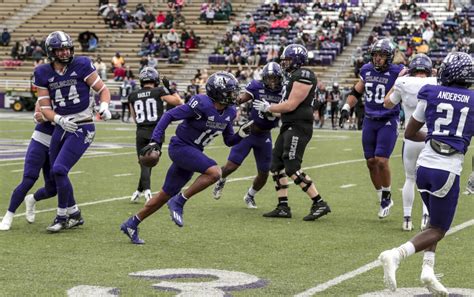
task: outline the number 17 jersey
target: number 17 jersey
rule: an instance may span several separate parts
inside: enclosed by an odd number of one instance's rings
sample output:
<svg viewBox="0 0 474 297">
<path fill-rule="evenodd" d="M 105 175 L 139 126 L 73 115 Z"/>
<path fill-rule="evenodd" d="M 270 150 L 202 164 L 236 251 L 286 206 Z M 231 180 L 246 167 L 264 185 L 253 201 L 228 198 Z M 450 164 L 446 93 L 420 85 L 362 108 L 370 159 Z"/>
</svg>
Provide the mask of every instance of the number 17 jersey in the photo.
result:
<svg viewBox="0 0 474 297">
<path fill-rule="evenodd" d="M 369 118 L 386 118 L 399 117 L 400 105 L 398 104 L 392 109 L 387 109 L 383 107 L 384 99 L 386 95 L 393 86 L 400 72 L 403 68 L 404 65 L 392 64 L 384 71 L 377 71 L 372 63 L 367 63 L 360 69 L 360 78 L 365 84 L 364 96 L 365 104 L 365 116 Z"/>
</svg>

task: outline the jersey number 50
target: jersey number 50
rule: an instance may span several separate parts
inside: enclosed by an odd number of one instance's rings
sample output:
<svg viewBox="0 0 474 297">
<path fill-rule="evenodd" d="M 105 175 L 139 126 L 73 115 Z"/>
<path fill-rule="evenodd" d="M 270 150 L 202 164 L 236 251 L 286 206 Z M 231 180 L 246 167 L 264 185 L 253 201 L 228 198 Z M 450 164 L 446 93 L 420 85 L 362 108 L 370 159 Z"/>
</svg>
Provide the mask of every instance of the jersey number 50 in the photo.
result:
<svg viewBox="0 0 474 297">
<path fill-rule="evenodd" d="M 383 104 L 385 95 L 385 85 L 381 84 L 377 84 L 375 88 L 375 90 L 373 90 L 373 83 L 367 83 L 369 82 L 365 83 L 365 91 L 366 97 L 365 95 L 366 102 L 371 102 L 373 99 L 375 103 L 379 104 Z"/>
</svg>

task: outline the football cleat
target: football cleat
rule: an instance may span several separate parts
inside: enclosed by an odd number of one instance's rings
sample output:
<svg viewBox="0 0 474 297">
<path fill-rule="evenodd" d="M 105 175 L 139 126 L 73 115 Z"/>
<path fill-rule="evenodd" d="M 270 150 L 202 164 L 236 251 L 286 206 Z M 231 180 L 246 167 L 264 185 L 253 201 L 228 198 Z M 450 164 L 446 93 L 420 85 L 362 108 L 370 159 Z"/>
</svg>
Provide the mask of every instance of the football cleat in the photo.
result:
<svg viewBox="0 0 474 297">
<path fill-rule="evenodd" d="M 466 190 L 465 194 L 469 195 L 473 195 L 474 193 L 474 171 L 470 176 L 467 183 Z"/>
<path fill-rule="evenodd" d="M 390 209 L 394 204 L 393 200 L 391 198 L 387 198 L 385 199 L 381 199 L 379 213 L 378 211 L 378 216 L 381 220 L 382 219 L 386 217 L 390 214 Z"/>
<path fill-rule="evenodd" d="M 423 214 L 420 227 L 421 231 L 422 231 L 426 230 L 429 226 L 429 219 L 430 219 L 428 214 Z"/>
<path fill-rule="evenodd" d="M 405 216 L 403 220 L 402 229 L 404 231 L 411 231 L 413 230 L 413 226 L 411 216 Z"/>
<path fill-rule="evenodd" d="M 291 212 L 291 208 L 288 206 L 279 204 L 274 210 L 267 213 L 263 214 L 264 217 L 286 218 L 290 218 L 292 217 Z"/>
<path fill-rule="evenodd" d="M 213 198 L 217 200 L 221 198 L 222 192 L 226 182 L 226 180 L 225 178 L 221 178 L 216 184 L 213 190 Z"/>
<path fill-rule="evenodd" d="M 66 229 L 67 223 L 67 217 L 57 216 L 56 216 L 52 224 L 45 229 L 51 233 L 56 233 L 62 230 L 62 229 Z"/>
<path fill-rule="evenodd" d="M 137 190 L 137 191 L 134 192 L 131 197 L 130 201 L 133 203 L 137 203 L 138 200 L 142 193 L 142 192 Z"/>
<path fill-rule="evenodd" d="M 124 234 L 128 236 L 133 244 L 143 244 L 146 242 L 145 241 L 139 238 L 138 235 L 138 227 L 134 226 L 132 223 L 132 218 L 129 218 L 128 220 L 121 224 L 120 229 Z"/>
<path fill-rule="evenodd" d="M 382 265 L 384 272 L 384 283 L 386 287 L 391 291 L 396 291 L 397 287 L 396 276 L 396 272 L 399 266 L 400 260 L 399 252 L 395 249 L 387 250 L 383 252 L 379 255 L 379 259 Z"/>
<path fill-rule="evenodd" d="M 246 193 L 246 194 L 243 198 L 243 199 L 247 206 L 247 208 L 252 209 L 256 209 L 257 207 L 254 197 L 248 193 Z"/>
<path fill-rule="evenodd" d="M 302 219 L 305 221 L 313 221 L 331 212 L 331 210 L 329 206 L 326 202 L 321 200 L 311 206 L 310 213 Z"/>
<path fill-rule="evenodd" d="M 24 200 L 26 209 L 25 217 L 28 223 L 34 223 L 35 219 L 35 207 L 36 201 L 33 194 L 30 194 L 26 196 Z"/>
<path fill-rule="evenodd" d="M 152 198 L 152 194 L 150 189 L 146 189 L 143 193 L 143 194 L 145 198 L 145 203 L 146 203 Z"/>
<path fill-rule="evenodd" d="M 179 227 L 183 227 L 184 224 L 183 219 L 183 205 L 180 205 L 176 198 L 179 194 L 177 195 L 172 197 L 167 203 L 170 213 L 171 220 Z"/>
<path fill-rule="evenodd" d="M 5 216 L 0 223 L 0 231 L 6 231 L 10 230 L 12 222 L 12 218 L 7 217 Z"/>
<path fill-rule="evenodd" d="M 66 229 L 69 229 L 80 226 L 84 224 L 84 220 L 81 215 L 81 213 L 82 212 L 78 211 L 77 212 L 69 216 L 69 217 L 66 223 Z"/>
<path fill-rule="evenodd" d="M 433 296 L 440 297 L 449 296 L 449 293 L 447 289 L 441 283 L 436 277 L 432 268 L 428 268 L 424 266 L 421 274 L 420 279 L 421 281 Z"/>
</svg>

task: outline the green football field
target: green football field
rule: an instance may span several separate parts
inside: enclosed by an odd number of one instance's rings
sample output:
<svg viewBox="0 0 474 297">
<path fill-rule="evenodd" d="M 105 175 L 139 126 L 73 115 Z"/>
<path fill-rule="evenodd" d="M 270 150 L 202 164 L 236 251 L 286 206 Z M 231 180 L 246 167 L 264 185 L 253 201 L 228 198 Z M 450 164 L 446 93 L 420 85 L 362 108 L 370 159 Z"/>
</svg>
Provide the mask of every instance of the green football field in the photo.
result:
<svg viewBox="0 0 474 297">
<path fill-rule="evenodd" d="M 403 216 L 401 194 L 404 177 L 401 156 L 401 137 L 391 159 L 393 196 L 395 203 L 390 216 L 383 220 L 377 219 L 378 202 L 370 181 L 361 148 L 361 134 L 357 131 L 316 130 L 306 151 L 303 168 L 316 183 L 318 190 L 331 207 L 332 213 L 314 222 L 306 222 L 301 219 L 309 212 L 311 202 L 299 188 L 290 185 L 289 197 L 293 219 L 263 219 L 262 214 L 273 209 L 277 202 L 273 184 L 270 180 L 256 198 L 258 209 L 247 209 L 242 199 L 256 171 L 253 156 L 249 156 L 244 164 L 231 176 L 220 201 L 213 200 L 210 188 L 192 198 L 185 207 L 183 228 L 179 228 L 171 221 L 166 206 L 140 224 L 140 235 L 147 243 L 142 246 L 133 245 L 118 229 L 121 223 L 140 209 L 144 202 L 142 197 L 137 204 L 130 204 L 130 195 L 136 190 L 139 172 L 134 146 L 135 125 L 112 122 L 97 124 L 97 134 L 93 145 L 70 173 L 76 199 L 80 205 L 85 221 L 85 226 L 50 235 L 45 230 L 55 216 L 56 198 L 37 203 L 36 223 L 28 224 L 24 217 L 24 204 L 18 209 L 11 230 L 0 233 L 0 296 L 176 296 L 312 296 L 430 296 L 420 283 L 422 255 L 417 254 L 404 261 L 398 271 L 399 295 L 384 291 L 382 270 L 376 259 L 381 251 L 400 245 L 416 234 L 421 218 L 421 199 L 417 196 L 413 213 L 415 231 L 405 233 L 401 229 Z M 474 296 L 474 259 L 473 252 L 474 196 L 461 195 L 451 233 L 438 245 L 435 272 L 443 275 L 441 282 L 459 296 Z M 4 216 L 12 191 L 22 178 L 23 158 L 34 124 L 29 118 L 16 119 L 15 114 L 1 113 L 0 128 L 0 216 Z M 206 153 L 223 166 L 229 151 L 220 137 L 206 148 Z M 152 175 L 152 192 L 159 190 L 170 162 L 166 151 Z M 471 167 L 472 146 L 467 155 L 461 180 L 461 192 L 465 187 Z M 30 194 L 44 183 L 40 178 Z M 174 127 L 170 127 L 167 136 L 172 134 Z"/>
</svg>

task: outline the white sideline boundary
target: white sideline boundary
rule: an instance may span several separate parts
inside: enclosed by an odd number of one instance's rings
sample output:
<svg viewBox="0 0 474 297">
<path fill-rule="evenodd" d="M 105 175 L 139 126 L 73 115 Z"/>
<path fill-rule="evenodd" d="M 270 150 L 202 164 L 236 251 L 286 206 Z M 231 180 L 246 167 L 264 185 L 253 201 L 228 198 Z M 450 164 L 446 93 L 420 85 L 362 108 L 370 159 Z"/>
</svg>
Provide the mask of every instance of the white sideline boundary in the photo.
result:
<svg viewBox="0 0 474 297">
<path fill-rule="evenodd" d="M 380 260 L 376 260 L 371 262 L 356 269 L 346 273 L 338 276 L 324 283 L 320 284 L 294 296 L 297 297 L 303 297 L 312 296 L 318 293 L 324 292 L 324 291 L 345 281 L 353 278 L 359 275 L 369 271 L 377 267 L 381 266 Z M 455 226 L 449 230 L 445 235 L 448 236 L 471 226 L 474 225 L 474 219 L 470 220 Z"/>
</svg>

